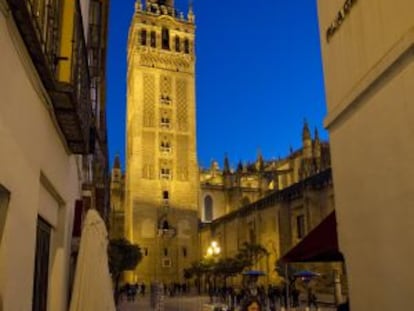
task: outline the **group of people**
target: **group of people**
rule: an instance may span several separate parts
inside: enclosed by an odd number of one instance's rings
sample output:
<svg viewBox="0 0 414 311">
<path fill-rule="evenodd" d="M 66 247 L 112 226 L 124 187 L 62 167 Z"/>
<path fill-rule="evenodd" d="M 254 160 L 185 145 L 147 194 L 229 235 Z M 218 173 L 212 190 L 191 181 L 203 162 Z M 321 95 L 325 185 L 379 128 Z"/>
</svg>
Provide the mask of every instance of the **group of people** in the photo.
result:
<svg viewBox="0 0 414 311">
<path fill-rule="evenodd" d="M 163 283 L 163 286 L 164 294 L 169 296 L 172 297 L 174 296 L 187 294 L 189 290 L 187 285 L 186 283 L 182 283 L 174 282 L 169 284 Z"/>
<path fill-rule="evenodd" d="M 122 286 L 120 290 L 120 297 L 126 297 L 128 302 L 129 301 L 135 301 L 138 295 L 145 296 L 146 290 L 146 286 L 143 282 L 139 284 L 138 283 L 132 284 L 127 283 Z"/>
<path fill-rule="evenodd" d="M 267 288 L 263 286 L 258 286 L 253 293 L 246 288 L 240 288 L 226 287 L 211 289 L 209 290 L 210 300 L 213 301 L 217 298 L 221 301 L 226 303 L 230 308 L 230 310 L 234 310 L 237 307 L 241 307 L 241 310 L 251 310 L 246 308 L 250 300 L 253 305 L 257 305 L 258 306 L 253 308 L 262 308 L 264 309 L 268 306 L 271 311 L 279 310 L 279 307 L 290 305 L 292 307 L 298 307 L 300 304 L 301 291 L 295 287 L 290 287 L 288 292 L 286 290 L 286 286 L 281 286 L 269 285 Z M 313 291 L 310 288 L 305 295 L 305 300 L 307 297 L 308 307 L 316 309 L 318 308 L 317 297 Z M 287 297 L 287 293 L 289 293 L 289 297 Z"/>
<path fill-rule="evenodd" d="M 266 307 L 271 311 L 276 311 L 283 306 L 285 307 L 289 304 L 292 307 L 300 307 L 300 301 L 301 291 L 294 286 L 289 286 L 289 291 L 287 291 L 286 286 L 278 286 L 270 284 L 267 288 L 262 285 L 255 288 L 254 294 L 246 288 L 220 287 L 214 288 L 210 288 L 209 294 L 212 301 L 216 298 L 230 306 L 230 310 L 253 311 L 258 311 L 267 310 Z M 121 287 L 121 297 L 124 296 L 129 301 L 135 301 L 138 295 L 145 296 L 146 292 L 146 286 L 144 282 L 132 284 L 126 283 Z M 189 287 L 184 283 L 175 283 L 167 284 L 163 283 L 161 288 L 164 294 L 170 296 L 182 295 L 189 292 Z M 317 301 L 317 297 L 310 287 L 303 298 L 307 299 L 308 307 L 317 310 L 318 306 Z M 348 302 L 338 306 L 338 311 L 344 311 L 349 310 Z"/>
</svg>

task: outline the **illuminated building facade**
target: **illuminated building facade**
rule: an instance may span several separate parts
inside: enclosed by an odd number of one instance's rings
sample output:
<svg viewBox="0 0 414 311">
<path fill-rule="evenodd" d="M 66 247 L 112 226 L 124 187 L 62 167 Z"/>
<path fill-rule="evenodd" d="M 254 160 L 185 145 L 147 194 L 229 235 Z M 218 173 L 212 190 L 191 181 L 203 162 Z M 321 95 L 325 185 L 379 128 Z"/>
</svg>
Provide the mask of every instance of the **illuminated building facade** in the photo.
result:
<svg viewBox="0 0 414 311">
<path fill-rule="evenodd" d="M 195 92 L 195 59 L 194 40 L 195 32 L 194 16 L 191 6 L 186 18 L 177 11 L 172 0 L 164 1 L 147 0 L 144 6 L 140 0 L 136 2 L 135 11 L 130 28 L 128 43 L 126 143 L 126 166 L 124 206 L 125 234 L 128 239 L 142 248 L 144 258 L 129 281 L 183 281 L 183 269 L 198 257 L 198 239 L 196 234 L 198 223 L 198 170 L 196 153 Z"/>
<path fill-rule="evenodd" d="M 81 220 L 82 212 L 85 208 L 95 207 L 105 219 L 108 214 L 107 148 L 105 116 L 105 59 L 107 28 L 108 0 L 68 0 L 46 1 L 18 0 L 0 0 L 0 88 L 2 96 L 0 103 L 0 139 L 1 143 L 0 190 L 0 310 L 67 310 L 70 287 L 70 274 L 72 246 L 72 229 L 76 210 L 80 212 L 77 220 Z"/>
<path fill-rule="evenodd" d="M 306 122 L 302 133 L 303 143 L 300 149 L 293 151 L 285 158 L 267 161 L 259 155 L 255 163 L 247 164 L 239 163 L 236 170 L 231 169 L 227 159 L 225 157 L 223 170 L 218 169 L 218 164 L 213 162 L 211 168 L 200 172 L 200 215 L 203 223 L 199 232 L 201 249 L 205 252 L 213 240 L 221 247 L 221 257 L 231 257 L 235 256 L 244 243 L 260 244 L 269 252 L 269 256 L 263 257 L 254 268 L 265 272 L 267 277 L 261 278 L 261 282 L 277 284 L 282 280 L 275 270 L 275 264 L 277 260 L 299 242 L 315 227 L 334 210 L 334 196 L 330 166 L 330 158 L 329 143 L 321 142 L 316 131 L 313 140 Z M 317 270 L 331 273 L 337 265 L 325 265 L 316 266 Z M 229 284 L 240 284 L 239 278 L 229 280 Z"/>
</svg>

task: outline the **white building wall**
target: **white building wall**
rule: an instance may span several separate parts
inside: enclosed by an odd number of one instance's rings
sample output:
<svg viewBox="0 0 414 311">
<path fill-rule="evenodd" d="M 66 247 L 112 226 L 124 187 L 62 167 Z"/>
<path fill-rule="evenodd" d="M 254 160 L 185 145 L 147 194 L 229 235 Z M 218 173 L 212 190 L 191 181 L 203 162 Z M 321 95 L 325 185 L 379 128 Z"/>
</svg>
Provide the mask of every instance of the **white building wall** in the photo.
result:
<svg viewBox="0 0 414 311">
<path fill-rule="evenodd" d="M 414 211 L 413 207 L 414 197 L 414 121 L 414 87 L 414 2 L 410 0 L 380 0 L 345 1 L 353 5 L 328 42 L 325 33 L 343 6 L 344 0 L 318 0 L 319 19 L 324 68 L 328 113 L 325 123 L 330 133 L 332 161 L 338 226 L 339 242 L 346 260 L 349 283 L 351 310 L 359 311 L 372 310 L 380 311 L 412 309 L 413 280 L 412 263 L 414 256 Z"/>
<path fill-rule="evenodd" d="M 0 246 L 0 310 L 31 310 L 32 299 L 37 217 L 42 216 L 53 226 L 51 242 L 49 273 L 49 310 L 66 310 L 68 289 L 68 273 L 74 201 L 80 196 L 80 187 L 77 158 L 67 153 L 50 112 L 50 106 L 22 42 L 9 14 L 0 10 L 0 127 L 0 182 L 10 193 L 10 199 Z"/>
<path fill-rule="evenodd" d="M 82 20 L 83 22 L 85 39 L 88 40 L 89 18 L 89 14 L 90 4 L 91 0 L 80 0 L 80 4 L 82 15 Z"/>
</svg>

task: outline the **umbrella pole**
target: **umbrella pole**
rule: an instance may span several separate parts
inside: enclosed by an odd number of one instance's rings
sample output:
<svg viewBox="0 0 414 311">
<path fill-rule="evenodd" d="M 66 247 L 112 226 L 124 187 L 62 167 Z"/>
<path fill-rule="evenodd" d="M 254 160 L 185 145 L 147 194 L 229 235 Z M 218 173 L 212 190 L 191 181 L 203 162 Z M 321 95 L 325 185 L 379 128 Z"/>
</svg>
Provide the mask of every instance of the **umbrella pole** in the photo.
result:
<svg viewBox="0 0 414 311">
<path fill-rule="evenodd" d="M 285 292 L 286 298 L 286 310 L 290 310 L 289 291 L 289 284 L 288 267 L 288 263 L 286 263 L 285 266 L 285 272 L 286 288 Z"/>
</svg>

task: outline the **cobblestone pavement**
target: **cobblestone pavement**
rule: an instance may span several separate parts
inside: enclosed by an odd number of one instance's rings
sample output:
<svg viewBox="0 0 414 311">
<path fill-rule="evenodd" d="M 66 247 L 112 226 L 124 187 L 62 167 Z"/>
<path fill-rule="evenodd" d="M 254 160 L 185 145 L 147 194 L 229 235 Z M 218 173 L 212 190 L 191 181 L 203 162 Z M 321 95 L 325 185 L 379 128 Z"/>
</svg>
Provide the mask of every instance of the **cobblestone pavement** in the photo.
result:
<svg viewBox="0 0 414 311">
<path fill-rule="evenodd" d="M 204 303 L 208 303 L 209 298 L 204 296 L 181 296 L 179 297 L 171 297 L 165 298 L 164 304 L 165 306 L 164 311 L 201 311 Z M 134 302 L 125 302 L 120 303 L 119 311 L 148 311 L 153 310 L 150 306 L 150 302 L 149 297 L 140 297 Z"/>
<path fill-rule="evenodd" d="M 209 303 L 209 298 L 205 296 L 179 296 L 177 297 L 166 297 L 164 303 L 165 306 L 164 311 L 203 311 L 203 305 Z M 134 302 L 128 302 L 124 301 L 120 303 L 118 310 L 121 311 L 149 311 L 153 310 L 150 306 L 150 301 L 148 296 L 146 297 L 140 297 Z M 327 305 L 322 305 L 317 311 L 334 311 L 337 309 L 335 307 Z M 291 311 L 303 311 L 308 310 L 303 306 L 301 307 L 288 309 Z M 317 309 L 313 308 L 309 311 L 314 311 Z M 276 310 L 280 311 L 280 307 Z M 267 311 L 267 309 L 263 310 Z"/>
</svg>

